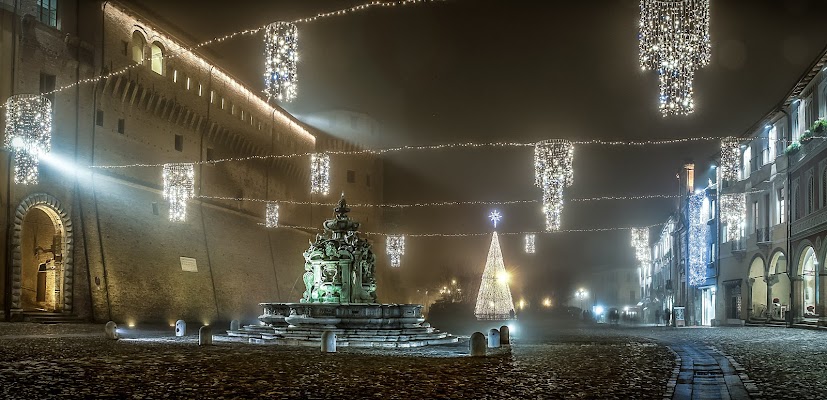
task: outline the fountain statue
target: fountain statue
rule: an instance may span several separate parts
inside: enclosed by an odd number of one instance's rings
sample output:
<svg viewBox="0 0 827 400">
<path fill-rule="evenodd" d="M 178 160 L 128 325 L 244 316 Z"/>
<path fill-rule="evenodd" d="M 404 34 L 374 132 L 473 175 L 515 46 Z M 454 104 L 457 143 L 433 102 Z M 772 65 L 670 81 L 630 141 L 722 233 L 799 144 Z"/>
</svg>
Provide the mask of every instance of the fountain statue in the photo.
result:
<svg viewBox="0 0 827 400">
<path fill-rule="evenodd" d="M 381 347 L 415 347 L 433 344 L 456 343 L 458 338 L 433 328 L 422 318 L 422 304 L 381 304 L 377 302 L 376 292 L 375 257 L 369 242 L 358 235 L 359 223 L 350 219 L 347 214 L 350 210 L 343 195 L 334 211 L 334 218 L 324 222 L 324 234 L 317 235 L 315 240 L 304 253 L 305 264 L 302 278 L 305 288 L 299 303 L 260 303 L 265 312 L 259 317 L 262 325 L 251 325 L 228 331 L 231 337 L 247 338 L 250 342 L 318 346 L 324 331 L 335 332 L 339 346 Z"/>
</svg>

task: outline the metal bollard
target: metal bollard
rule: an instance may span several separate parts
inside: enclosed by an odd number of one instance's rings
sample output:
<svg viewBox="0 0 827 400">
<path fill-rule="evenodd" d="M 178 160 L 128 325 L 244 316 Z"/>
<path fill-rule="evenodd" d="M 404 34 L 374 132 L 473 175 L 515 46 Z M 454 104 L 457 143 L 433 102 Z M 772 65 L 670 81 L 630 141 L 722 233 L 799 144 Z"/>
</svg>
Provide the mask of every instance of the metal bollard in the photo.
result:
<svg viewBox="0 0 827 400">
<path fill-rule="evenodd" d="M 230 331 L 238 331 L 240 326 L 240 324 L 238 320 L 232 320 L 230 324 Z"/>
<path fill-rule="evenodd" d="M 485 335 L 480 332 L 476 332 L 471 335 L 470 340 L 470 352 L 471 356 L 476 357 L 482 357 L 486 356 L 486 340 Z"/>
<path fill-rule="evenodd" d="M 181 337 L 186 335 L 186 322 L 183 320 L 177 320 L 175 326 L 175 333 L 176 337 Z"/>
<path fill-rule="evenodd" d="M 105 335 L 107 339 L 115 340 L 119 340 L 119 335 L 117 331 L 117 326 L 115 322 L 111 321 L 110 321 L 105 324 Z"/>
<path fill-rule="evenodd" d="M 500 327 L 500 344 L 505 346 L 509 346 L 510 344 L 510 330 L 508 326 L 504 325 Z"/>
<path fill-rule="evenodd" d="M 213 344 L 213 339 L 212 330 L 210 326 L 202 326 L 199 330 L 199 346 L 209 346 Z"/>
<path fill-rule="evenodd" d="M 500 346 L 500 333 L 496 328 L 492 328 L 489 332 L 488 339 L 488 347 L 491 348 L 499 348 Z"/>
<path fill-rule="evenodd" d="M 335 332 L 330 331 L 326 331 L 322 333 L 321 344 L 321 353 L 336 353 L 336 336 Z"/>
</svg>

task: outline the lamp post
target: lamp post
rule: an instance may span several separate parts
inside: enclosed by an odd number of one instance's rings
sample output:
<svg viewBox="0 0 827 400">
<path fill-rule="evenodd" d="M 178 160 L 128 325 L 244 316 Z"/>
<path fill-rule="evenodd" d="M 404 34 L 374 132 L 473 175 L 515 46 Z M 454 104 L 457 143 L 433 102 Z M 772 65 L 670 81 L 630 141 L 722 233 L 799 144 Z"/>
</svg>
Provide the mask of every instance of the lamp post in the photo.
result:
<svg viewBox="0 0 827 400">
<path fill-rule="evenodd" d="M 581 288 L 576 291 L 575 295 L 580 301 L 580 308 L 582 312 L 583 310 L 583 302 L 584 298 L 588 295 L 587 291 Z"/>
</svg>

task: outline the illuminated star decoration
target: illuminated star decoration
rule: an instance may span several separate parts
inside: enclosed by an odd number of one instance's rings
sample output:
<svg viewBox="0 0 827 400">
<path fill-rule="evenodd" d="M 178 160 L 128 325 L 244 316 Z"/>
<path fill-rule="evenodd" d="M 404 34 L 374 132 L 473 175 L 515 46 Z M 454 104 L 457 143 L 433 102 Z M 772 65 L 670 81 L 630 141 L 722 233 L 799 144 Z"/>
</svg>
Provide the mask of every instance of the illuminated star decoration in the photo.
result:
<svg viewBox="0 0 827 400">
<path fill-rule="evenodd" d="M 182 222 L 186 220 L 186 209 L 187 201 L 194 197 L 194 165 L 191 163 L 172 163 L 163 165 L 163 197 L 169 201 L 169 220 L 173 222 Z"/>
<path fill-rule="evenodd" d="M 660 98 L 660 110 L 663 116 L 672 115 L 684 115 L 694 112 L 693 85 L 695 71 L 709 64 L 711 51 L 709 28 L 710 14 L 709 10 L 710 0 L 641 0 L 640 5 L 639 59 L 642 70 L 655 70 L 659 76 Z"/>
<path fill-rule="evenodd" d="M 284 22 L 274 22 L 267 26 L 265 33 L 265 70 L 264 74 L 265 82 L 265 94 L 270 98 L 288 102 L 294 99 L 297 93 L 297 62 L 298 58 L 297 43 L 297 29 L 295 24 Z"/>
<path fill-rule="evenodd" d="M 497 225 L 502 219 L 502 216 L 499 211 L 495 210 L 493 211 L 492 211 L 488 218 L 492 221 L 495 229 Z"/>
<path fill-rule="evenodd" d="M 38 183 L 38 170 L 39 160 L 41 156 L 51 151 L 51 140 L 52 120 L 51 103 L 48 98 L 40 95 L 22 94 L 9 97 L 5 104 L 6 112 L 5 147 L 14 153 L 14 182 L 25 185 Z"/>
</svg>

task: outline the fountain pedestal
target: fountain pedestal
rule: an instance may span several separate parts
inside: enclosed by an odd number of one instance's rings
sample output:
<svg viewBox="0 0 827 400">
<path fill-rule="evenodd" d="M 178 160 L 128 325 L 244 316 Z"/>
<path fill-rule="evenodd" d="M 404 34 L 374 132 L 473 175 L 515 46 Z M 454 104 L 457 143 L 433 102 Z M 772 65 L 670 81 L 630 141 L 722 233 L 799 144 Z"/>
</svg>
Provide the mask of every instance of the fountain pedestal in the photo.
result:
<svg viewBox="0 0 827 400">
<path fill-rule="evenodd" d="M 319 346 L 325 330 L 336 333 L 337 346 L 379 347 L 410 347 L 457 342 L 458 338 L 423 324 L 422 305 L 414 304 L 379 304 L 376 300 L 375 258 L 369 242 L 360 238 L 357 233 L 360 224 L 351 220 L 346 214 L 350 211 L 343 196 L 335 210 L 335 218 L 324 222 L 326 235 L 317 235 L 316 239 L 304 253 L 305 263 L 305 272 L 302 277 L 306 288 L 299 303 L 260 303 L 264 311 L 259 318 L 262 325 L 251 325 L 227 332 L 230 336 L 244 338 L 256 343 L 265 343 Z"/>
</svg>

